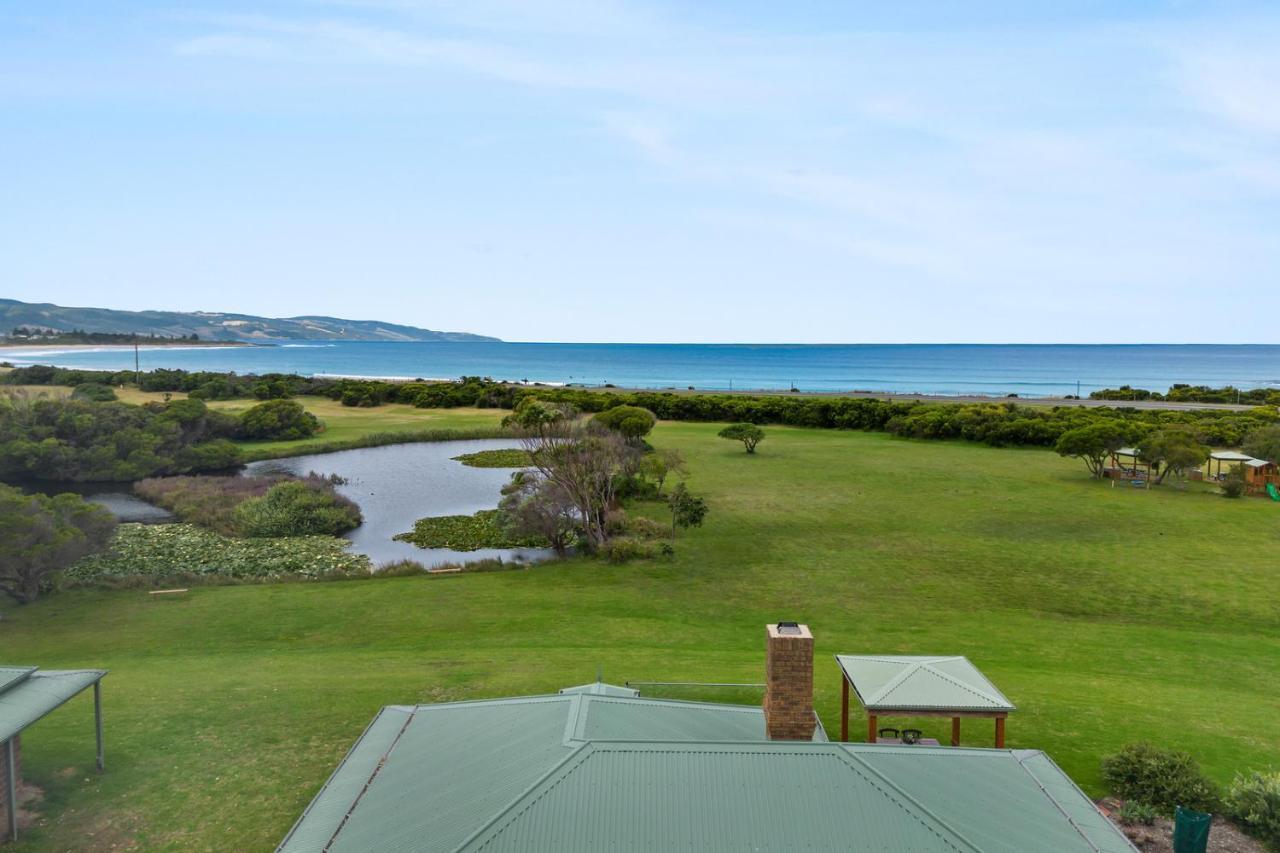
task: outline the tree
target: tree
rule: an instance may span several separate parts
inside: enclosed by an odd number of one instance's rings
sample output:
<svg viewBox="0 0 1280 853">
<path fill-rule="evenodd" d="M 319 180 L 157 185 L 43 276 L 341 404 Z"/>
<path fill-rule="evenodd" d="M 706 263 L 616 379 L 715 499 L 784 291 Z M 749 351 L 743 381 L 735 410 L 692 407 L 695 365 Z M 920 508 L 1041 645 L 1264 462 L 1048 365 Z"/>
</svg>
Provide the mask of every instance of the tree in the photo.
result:
<svg viewBox="0 0 1280 853">
<path fill-rule="evenodd" d="M 640 454 L 623 436 L 593 421 L 575 419 L 572 408 L 544 403 L 534 398 L 526 398 L 503 423 L 521 432 L 521 443 L 536 470 L 564 493 L 576 508 L 588 548 L 597 549 L 607 541 L 609 534 L 605 521 L 606 513 L 617 504 L 619 487 L 634 469 Z"/>
<path fill-rule="evenodd" d="M 619 405 L 594 415 L 593 420 L 609 429 L 618 432 L 635 445 L 655 427 L 657 419 L 653 412 L 647 409 L 630 405 Z"/>
<path fill-rule="evenodd" d="M 654 451 L 645 455 L 641 463 L 641 472 L 653 479 L 657 487 L 657 494 L 661 495 L 665 480 L 670 474 L 682 474 L 688 472 L 683 455 L 679 451 L 672 449 L 664 449 Z"/>
<path fill-rule="evenodd" d="M 704 498 L 692 495 L 688 490 L 684 482 L 680 482 L 673 490 L 668 499 L 668 503 L 672 514 L 672 539 L 674 540 L 677 528 L 686 528 L 701 526 L 710 509 Z"/>
<path fill-rule="evenodd" d="M 748 454 L 753 454 L 758 443 L 765 438 L 764 430 L 752 423 L 735 423 L 724 428 L 718 433 L 719 437 L 742 442 Z"/>
<path fill-rule="evenodd" d="M 310 437 L 320 429 L 320 423 L 316 417 L 304 409 L 302 405 L 292 400 L 276 399 L 258 404 L 247 410 L 240 418 L 240 434 L 247 439 L 294 440 Z"/>
<path fill-rule="evenodd" d="M 503 497 L 499 505 L 500 521 L 506 533 L 516 540 L 536 535 L 544 538 L 560 557 L 565 555 L 581 527 L 576 505 L 562 487 L 535 471 L 522 471 L 513 475 L 511 482 L 502 489 Z"/>
<path fill-rule="evenodd" d="M 1275 463 L 1280 463 L 1280 426 L 1265 426 L 1246 434 L 1242 447 L 1242 451 L 1255 458 Z"/>
<path fill-rule="evenodd" d="M 25 495 L 14 487 L 0 486 L 0 589 L 21 604 L 33 602 L 58 573 L 82 558 L 105 548 L 111 537 L 117 523 L 109 511 L 74 494 L 61 494 L 51 498 L 43 494 Z"/>
<path fill-rule="evenodd" d="M 1060 456 L 1080 458 L 1084 461 L 1093 477 L 1098 478 L 1103 476 L 1107 458 L 1126 444 L 1131 438 L 1131 429 L 1121 421 L 1110 420 L 1096 423 L 1066 431 L 1059 437 L 1054 449 Z"/>
<path fill-rule="evenodd" d="M 1142 439 L 1138 446 L 1140 458 L 1160 470 L 1156 483 L 1161 485 L 1170 473 L 1181 476 L 1188 470 L 1204 462 L 1210 450 L 1200 442 L 1197 436 L 1187 430 L 1170 428 L 1154 432 Z"/>
</svg>

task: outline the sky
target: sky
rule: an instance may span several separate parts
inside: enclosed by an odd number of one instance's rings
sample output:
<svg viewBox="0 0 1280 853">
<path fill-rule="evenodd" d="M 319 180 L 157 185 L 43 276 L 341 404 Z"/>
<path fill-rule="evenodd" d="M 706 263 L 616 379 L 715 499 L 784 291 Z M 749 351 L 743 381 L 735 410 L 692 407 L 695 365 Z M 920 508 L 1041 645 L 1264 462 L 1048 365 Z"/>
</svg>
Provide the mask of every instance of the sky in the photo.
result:
<svg viewBox="0 0 1280 853">
<path fill-rule="evenodd" d="M 1280 342 L 1280 3 L 1125 0 L 844 2 L 573 0 L 131 0 L 0 4 L 0 296 L 68 305 L 375 319 L 531 341 L 772 342 Z"/>
</svg>

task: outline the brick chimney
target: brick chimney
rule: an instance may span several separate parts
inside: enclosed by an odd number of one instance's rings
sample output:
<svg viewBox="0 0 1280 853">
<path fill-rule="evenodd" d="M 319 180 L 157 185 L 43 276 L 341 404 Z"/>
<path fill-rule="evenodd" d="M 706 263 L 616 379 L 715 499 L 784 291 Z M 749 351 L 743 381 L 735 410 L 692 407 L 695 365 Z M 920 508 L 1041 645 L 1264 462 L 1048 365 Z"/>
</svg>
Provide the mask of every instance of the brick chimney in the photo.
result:
<svg viewBox="0 0 1280 853">
<path fill-rule="evenodd" d="M 772 740 L 811 740 L 815 731 L 816 721 L 813 709 L 813 638 L 807 626 L 792 622 L 781 622 L 767 626 L 766 654 L 766 688 L 763 707 L 765 716 L 767 737 Z"/>
</svg>

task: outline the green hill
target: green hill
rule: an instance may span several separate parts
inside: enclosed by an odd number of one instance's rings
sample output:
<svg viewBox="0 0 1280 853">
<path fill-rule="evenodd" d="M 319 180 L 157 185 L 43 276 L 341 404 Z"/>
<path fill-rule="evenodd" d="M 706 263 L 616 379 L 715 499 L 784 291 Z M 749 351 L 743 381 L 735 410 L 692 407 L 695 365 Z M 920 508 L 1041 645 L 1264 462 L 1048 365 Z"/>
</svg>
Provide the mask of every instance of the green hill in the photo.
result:
<svg viewBox="0 0 1280 853">
<path fill-rule="evenodd" d="M 0 299 L 0 330 L 25 327 L 64 332 L 74 331 L 152 335 L 167 337 L 187 337 L 193 334 L 206 341 L 349 340 L 356 341 L 493 341 L 497 338 L 459 332 L 444 332 L 378 321 L 354 320 L 312 315 L 286 318 L 268 318 L 245 314 L 214 312 L 132 311 L 82 307 L 66 307 L 43 303 L 26 303 L 11 299 Z"/>
</svg>

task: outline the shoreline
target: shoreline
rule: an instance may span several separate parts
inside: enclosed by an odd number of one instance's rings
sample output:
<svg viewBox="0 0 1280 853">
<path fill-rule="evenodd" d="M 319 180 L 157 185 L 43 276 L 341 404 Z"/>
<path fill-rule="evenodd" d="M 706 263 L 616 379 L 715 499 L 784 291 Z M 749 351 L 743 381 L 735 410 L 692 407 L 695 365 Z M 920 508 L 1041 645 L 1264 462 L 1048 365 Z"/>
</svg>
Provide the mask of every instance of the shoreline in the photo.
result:
<svg viewBox="0 0 1280 853">
<path fill-rule="evenodd" d="M 661 386 L 633 386 L 608 383 L 595 384 L 521 379 L 493 378 L 500 384 L 525 388 L 565 389 L 609 393 L 663 393 L 683 396 L 706 395 L 873 399 L 889 401 L 952 404 L 977 404 L 1014 403 L 1031 406 L 1066 406 L 1086 408 L 1126 408 L 1174 411 L 1216 410 L 1247 411 L 1256 407 L 1250 404 L 1155 400 L 1105 400 L 1054 395 L 988 394 L 977 392 L 942 393 L 856 389 L 818 390 L 792 390 L 788 388 L 724 388 Z M 133 344 L 91 344 L 29 345 L 0 343 L 0 360 L 13 358 L 18 366 L 43 364 L 63 369 L 112 372 L 107 368 L 59 363 L 55 356 L 61 354 L 96 352 L 129 352 L 135 348 Z M 157 351 L 201 350 L 222 348 L 321 347 L 335 342 L 263 343 L 243 341 L 197 342 L 139 343 L 138 350 Z M 459 377 L 435 377 L 316 371 L 311 373 L 291 371 L 307 378 L 395 383 L 426 382 L 460 382 Z M 213 373 L 234 373 L 224 370 Z"/>
</svg>

